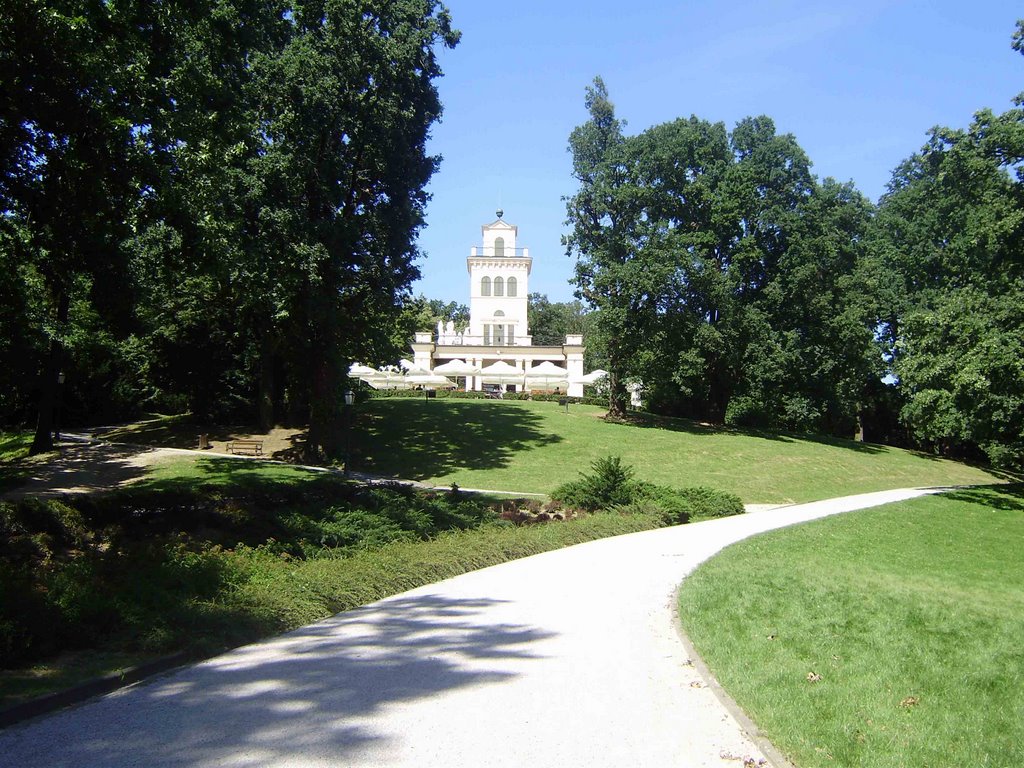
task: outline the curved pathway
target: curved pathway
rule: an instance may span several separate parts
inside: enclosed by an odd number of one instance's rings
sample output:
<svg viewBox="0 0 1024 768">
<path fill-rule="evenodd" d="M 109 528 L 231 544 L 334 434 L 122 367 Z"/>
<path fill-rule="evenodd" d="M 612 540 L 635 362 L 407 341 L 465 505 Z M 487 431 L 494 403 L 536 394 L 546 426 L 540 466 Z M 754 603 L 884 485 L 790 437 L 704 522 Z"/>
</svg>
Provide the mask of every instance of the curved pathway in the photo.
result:
<svg viewBox="0 0 1024 768">
<path fill-rule="evenodd" d="M 458 768 L 574 766 L 756 766 L 766 755 L 693 665 L 677 631 L 673 598 L 678 582 L 696 566 L 728 544 L 763 531 L 836 513 L 914 497 L 930 490 L 899 490 L 786 507 L 746 515 L 597 541 L 493 567 L 424 587 L 224 655 L 60 713 L 0 732 L 0 764 L 23 767 L 208 766 L 401 766 Z"/>
</svg>

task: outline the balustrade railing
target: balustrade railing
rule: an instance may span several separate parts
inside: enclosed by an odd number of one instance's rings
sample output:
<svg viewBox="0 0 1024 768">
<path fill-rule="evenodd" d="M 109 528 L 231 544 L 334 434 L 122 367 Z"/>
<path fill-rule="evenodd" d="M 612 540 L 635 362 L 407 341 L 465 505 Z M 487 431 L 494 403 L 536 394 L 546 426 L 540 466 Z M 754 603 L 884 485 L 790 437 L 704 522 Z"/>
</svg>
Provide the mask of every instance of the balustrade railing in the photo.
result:
<svg viewBox="0 0 1024 768">
<path fill-rule="evenodd" d="M 478 257 L 511 258 L 529 258 L 529 248 L 512 248 L 510 247 L 496 248 L 492 246 L 472 246 L 471 251 L 471 257 Z"/>
<path fill-rule="evenodd" d="M 500 340 L 496 339 L 493 335 L 489 336 L 462 334 L 441 334 L 436 337 L 436 343 L 440 346 L 491 346 L 495 347 L 514 346 L 532 346 L 532 336 L 515 336 L 510 340 L 506 337 Z"/>
</svg>

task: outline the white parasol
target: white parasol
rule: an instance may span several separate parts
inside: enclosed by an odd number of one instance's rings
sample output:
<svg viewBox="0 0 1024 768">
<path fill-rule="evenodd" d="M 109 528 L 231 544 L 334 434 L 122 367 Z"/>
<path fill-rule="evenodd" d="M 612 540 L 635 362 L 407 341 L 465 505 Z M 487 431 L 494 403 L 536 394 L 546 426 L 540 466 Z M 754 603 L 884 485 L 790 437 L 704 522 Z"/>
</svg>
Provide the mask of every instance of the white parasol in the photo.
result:
<svg viewBox="0 0 1024 768">
<path fill-rule="evenodd" d="M 454 359 L 446 363 L 434 367 L 432 372 L 447 376 L 469 376 L 478 374 L 480 369 L 460 359 Z"/>
<path fill-rule="evenodd" d="M 567 385 L 569 380 L 567 370 L 550 361 L 545 361 L 525 371 L 526 388 L 557 386 Z"/>
<path fill-rule="evenodd" d="M 419 371 L 407 373 L 404 378 L 407 385 L 412 386 L 418 386 L 447 389 L 456 388 L 457 385 L 442 375 L 431 372 Z"/>
<path fill-rule="evenodd" d="M 490 365 L 483 367 L 478 373 L 484 383 L 522 383 L 524 375 L 522 371 L 502 360 L 500 360 Z"/>
</svg>

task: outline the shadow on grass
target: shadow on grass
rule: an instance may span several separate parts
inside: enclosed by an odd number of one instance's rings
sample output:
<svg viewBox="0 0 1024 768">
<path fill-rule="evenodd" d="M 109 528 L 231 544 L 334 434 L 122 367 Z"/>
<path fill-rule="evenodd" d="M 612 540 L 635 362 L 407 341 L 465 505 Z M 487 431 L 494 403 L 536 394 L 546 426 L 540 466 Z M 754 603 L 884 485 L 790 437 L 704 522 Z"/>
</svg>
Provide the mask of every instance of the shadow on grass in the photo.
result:
<svg viewBox="0 0 1024 768">
<path fill-rule="evenodd" d="M 259 433 L 259 429 L 251 425 L 224 425 L 204 423 L 197 423 L 190 414 L 171 416 L 162 416 L 122 426 L 97 428 L 88 431 L 94 436 L 107 440 L 134 444 L 187 449 L 197 449 L 200 434 L 205 434 L 210 442 L 227 442 L 233 439 Z"/>
<path fill-rule="evenodd" d="M 544 419 L 527 409 L 508 403 L 447 400 L 435 401 L 394 398 L 375 400 L 359 413 L 353 436 L 353 466 L 359 471 L 418 480 L 443 475 L 459 469 L 495 469 L 509 466 L 515 454 L 560 442 L 563 438 L 544 429 Z"/>
<path fill-rule="evenodd" d="M 391 763 L 410 749 L 422 749 L 424 764 L 429 763 L 430 747 L 402 729 L 413 724 L 403 712 L 410 703 L 432 699 L 447 692 L 497 684 L 518 676 L 508 668 L 538 658 L 529 646 L 552 635 L 536 627 L 487 621 L 486 614 L 500 601 L 422 596 L 397 599 L 355 610 L 300 629 L 266 643 L 246 647 L 50 720 L 39 721 L 20 730 L 16 740 L 0 735 L 0 747 L 13 765 L 132 765 L 142 754 L 153 764 L 210 765 L 236 762 L 244 755 L 246 765 L 271 765 L 297 760 L 338 765 L 357 760 Z M 442 711 L 434 727 L 462 727 L 446 721 Z"/>
<path fill-rule="evenodd" d="M 644 412 L 630 412 L 625 422 L 626 425 L 644 428 L 654 428 L 700 436 L 723 435 L 732 435 L 755 438 L 782 443 L 809 442 L 871 454 L 878 454 L 889 450 L 887 446 L 857 441 L 833 436 L 764 431 L 755 429 L 702 423 L 676 417 L 663 416 Z"/>
<path fill-rule="evenodd" d="M 9 433 L 0 432 L 0 493 L 22 485 L 30 478 L 30 471 L 25 461 L 33 435 L 27 432 Z"/>
<path fill-rule="evenodd" d="M 961 489 L 944 493 L 943 497 L 955 500 L 968 502 L 1004 511 L 1010 511 L 1019 512 L 1024 511 L 1024 483 L 1016 483 L 1018 484 L 982 486 Z"/>
<path fill-rule="evenodd" d="M 319 471 L 259 460 L 253 460 L 205 455 L 180 468 L 177 473 L 163 476 L 159 473 L 147 476 L 119 491 L 120 495 L 139 493 L 150 495 L 156 493 L 181 494 L 221 491 L 230 496 L 237 494 L 261 496 L 286 494 L 290 498 L 298 488 L 311 495 L 316 495 L 317 490 L 351 484 L 339 472 Z"/>
<path fill-rule="evenodd" d="M 293 464 L 305 463 L 305 446 L 309 430 L 292 430 L 291 434 L 281 435 L 276 434 L 289 429 L 276 427 L 268 432 L 254 425 L 228 425 L 197 423 L 192 416 L 187 415 L 163 416 L 119 427 L 101 428 L 92 430 L 93 435 L 106 439 L 144 445 L 190 449 L 198 448 L 200 434 L 205 434 L 210 443 L 227 443 L 232 440 L 241 438 L 262 440 L 267 457 Z M 286 445 L 279 448 L 281 441 Z"/>
<path fill-rule="evenodd" d="M 30 473 L 28 469 L 21 465 L 0 463 L 0 494 L 17 488 L 25 484 L 30 478 Z"/>
</svg>

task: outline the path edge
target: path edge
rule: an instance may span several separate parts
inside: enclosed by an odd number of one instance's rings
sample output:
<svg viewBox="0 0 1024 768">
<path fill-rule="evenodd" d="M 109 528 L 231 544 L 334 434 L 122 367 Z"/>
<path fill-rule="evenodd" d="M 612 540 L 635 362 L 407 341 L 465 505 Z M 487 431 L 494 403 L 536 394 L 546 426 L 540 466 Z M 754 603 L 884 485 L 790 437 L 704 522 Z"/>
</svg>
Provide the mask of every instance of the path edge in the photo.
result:
<svg viewBox="0 0 1024 768">
<path fill-rule="evenodd" d="M 673 591 L 671 596 L 672 624 L 678 638 L 692 666 L 715 696 L 737 723 L 742 731 L 764 755 L 771 768 L 797 768 L 767 737 L 724 688 L 717 679 L 698 652 L 686 632 L 679 614 L 679 599 L 685 577 Z"/>
</svg>

